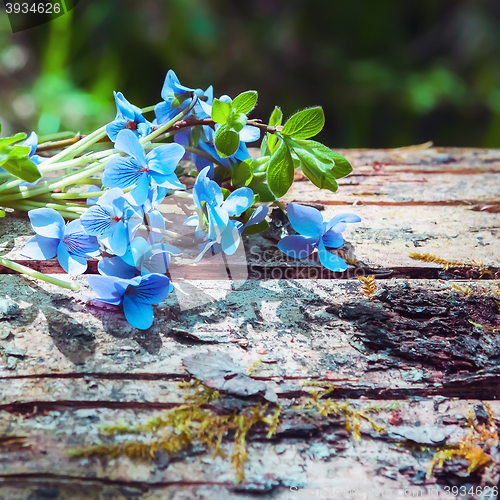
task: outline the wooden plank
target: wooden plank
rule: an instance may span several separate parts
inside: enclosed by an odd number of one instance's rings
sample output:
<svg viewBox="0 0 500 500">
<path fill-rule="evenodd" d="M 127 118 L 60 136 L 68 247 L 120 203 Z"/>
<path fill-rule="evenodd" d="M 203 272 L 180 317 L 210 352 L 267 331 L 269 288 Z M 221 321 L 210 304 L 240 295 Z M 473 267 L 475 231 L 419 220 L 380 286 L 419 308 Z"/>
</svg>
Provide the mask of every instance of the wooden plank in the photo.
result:
<svg viewBox="0 0 500 500">
<path fill-rule="evenodd" d="M 313 498 L 319 489 L 366 487 L 369 496 L 380 488 L 387 499 L 403 496 L 405 491 L 433 499 L 429 488 L 439 483 L 439 498 L 447 498 L 443 485 L 495 485 L 500 471 L 493 448 L 483 445 L 494 461 L 469 477 L 467 460 L 457 459 L 426 480 L 425 474 L 437 445 L 407 445 L 399 433 L 407 426 L 438 434 L 455 425 L 447 443 L 458 445 L 468 433 L 467 419 L 471 410 L 478 425 L 488 403 L 494 416 L 487 425 L 498 424 L 500 391 L 498 362 L 500 317 L 498 280 L 450 280 L 453 276 L 476 278 L 473 267 L 444 271 L 441 265 L 409 259 L 409 252 L 432 253 L 446 259 L 470 262 L 481 259 L 495 274 L 500 266 L 498 247 L 500 154 L 497 150 L 435 149 L 345 151 L 355 168 L 337 194 L 313 191 L 309 182 L 299 180 L 286 199 L 323 204 L 325 220 L 344 210 L 361 215 L 362 223 L 350 225 L 344 233 L 357 264 L 337 279 L 319 272 L 317 259 L 285 260 L 272 240 L 259 236 L 246 239 L 246 252 L 232 262 L 231 272 L 249 273 L 250 281 L 231 283 L 212 260 L 201 266 L 170 267 L 178 289 L 155 309 L 155 324 L 145 332 L 130 327 L 118 309 L 91 301 L 85 275 L 71 279 L 82 285 L 80 295 L 14 274 L 1 276 L 0 306 L 0 436 L 25 438 L 0 442 L 0 497 L 7 498 L 203 498 L 252 499 L 257 492 L 265 499 Z M 206 356 L 228 355 L 242 370 L 253 369 L 251 377 L 276 393 L 282 413 L 275 437 L 268 438 L 266 425 L 256 426 L 249 431 L 245 481 L 238 483 L 229 459 L 215 458 L 197 445 L 171 460 L 160 452 L 150 464 L 128 458 L 69 458 L 67 450 L 98 443 L 119 444 L 131 436 L 104 436 L 97 425 L 124 422 L 133 426 L 182 408 L 188 389 L 177 384 L 193 380 L 182 361 L 195 354 Z M 345 413 L 323 417 L 312 408 L 303 416 L 299 404 L 312 404 L 312 391 L 321 390 L 316 384 L 334 389 L 323 399 L 357 411 L 378 405 L 386 407 L 371 417 L 387 429 L 377 431 L 362 417 L 360 442 L 345 432 Z M 0 223 L 0 251 L 11 259 L 24 260 L 19 251 L 32 234 L 28 217 L 9 214 Z M 223 392 L 221 401 L 208 405 L 221 415 L 266 403 L 258 396 L 243 399 Z M 376 296 L 365 296 L 355 273 L 378 275 Z M 169 223 L 178 226 L 185 212 L 169 200 L 163 208 Z M 30 263 L 35 269 L 58 274 L 56 261 Z M 234 453 L 231 432 L 221 443 L 227 457 Z M 196 244 L 183 240 L 187 256 L 179 265 L 196 255 Z M 300 496 L 289 487 L 304 488 Z M 8 308 L 4 296 L 14 299 Z M 89 270 L 96 272 L 95 260 Z"/>
<path fill-rule="evenodd" d="M 387 402 L 387 410 L 379 410 L 372 418 L 386 429 L 375 431 L 367 421 L 361 420 L 361 439 L 355 442 L 344 429 L 344 416 L 321 418 L 314 409 L 303 415 L 294 407 L 301 401 L 283 402 L 282 416 L 275 438 L 266 438 L 266 426 L 256 426 L 248 439 L 249 460 L 245 465 L 245 481 L 234 484 L 235 473 L 228 458 L 215 458 L 210 451 L 199 447 L 189 448 L 175 461 L 158 452 L 154 460 L 143 461 L 121 456 L 114 458 L 68 458 L 68 450 L 89 447 L 97 443 L 116 444 L 135 439 L 133 435 L 106 436 L 99 426 L 116 423 L 131 427 L 144 424 L 152 418 L 163 418 L 165 413 L 134 408 L 117 410 L 102 408 L 69 410 L 63 409 L 23 414 L 0 412 L 0 427 L 26 438 L 26 447 L 0 448 L 0 461 L 8 460 L 9 468 L 0 473 L 0 489 L 9 482 L 24 481 L 24 486 L 30 488 L 52 487 L 63 491 L 71 486 L 76 494 L 88 487 L 96 489 L 96 498 L 104 498 L 104 494 L 123 487 L 151 493 L 155 499 L 175 485 L 181 491 L 205 491 L 208 495 L 227 491 L 225 498 L 236 498 L 236 493 L 247 494 L 254 492 L 273 493 L 273 498 L 290 498 L 290 487 L 295 486 L 309 490 L 316 488 L 382 488 L 387 491 L 388 498 L 395 497 L 400 489 L 412 488 L 424 492 L 435 483 L 435 479 L 424 484 L 424 477 L 437 445 L 426 445 L 427 449 L 415 454 L 411 445 L 403 446 L 405 438 L 397 434 L 410 425 L 418 424 L 432 433 L 445 429 L 449 444 L 458 444 L 469 432 L 465 425 L 470 411 L 485 403 L 477 400 L 449 400 L 441 398 L 418 401 L 401 401 L 396 411 L 392 401 Z M 375 405 L 380 406 L 380 402 L 365 399 L 350 405 L 359 410 Z M 232 439 L 230 435 L 221 444 L 226 457 L 232 454 Z M 491 410 L 497 415 L 500 408 L 498 401 L 488 401 Z M 144 441 L 158 438 L 155 433 L 143 432 Z M 228 411 L 222 402 L 217 409 L 222 414 Z"/>
<path fill-rule="evenodd" d="M 482 390 L 482 398 L 497 391 L 491 384 L 496 378 L 496 332 L 472 326 L 469 320 L 490 328 L 500 328 L 496 297 L 498 288 L 495 282 L 480 281 L 467 284 L 421 280 L 387 280 L 380 284 L 378 300 L 367 300 L 362 293 L 360 281 L 273 280 L 248 282 L 235 291 L 229 282 L 219 282 L 216 289 L 210 281 L 187 282 L 156 309 L 154 325 L 146 332 L 131 328 L 118 308 L 76 298 L 73 292 L 63 290 L 56 292 L 52 284 L 38 283 L 20 276 L 3 276 L 3 292 L 15 298 L 19 308 L 3 328 L 1 349 L 3 361 L 0 371 L 6 399 L 12 377 L 53 376 L 76 373 L 102 376 L 104 381 L 112 375 L 127 374 L 132 389 L 140 373 L 157 380 L 183 377 L 182 359 L 190 353 L 226 352 L 245 369 L 260 359 L 264 361 L 254 375 L 285 385 L 283 392 L 294 392 L 297 388 L 289 385 L 294 379 L 317 378 L 335 380 L 343 395 L 410 394 L 439 393 L 450 395 L 456 371 L 464 370 L 477 377 L 477 384 L 471 379 L 470 390 Z M 82 286 L 82 296 L 91 294 L 83 276 L 76 278 Z M 466 299 L 466 286 L 475 293 Z M 405 299 L 411 299 L 415 306 L 405 306 Z M 419 348 L 412 351 L 405 348 L 411 344 Z M 24 391 L 20 389 L 13 392 L 16 398 Z M 452 285 L 461 287 L 464 292 L 453 289 Z M 293 357 L 289 352 L 293 343 Z"/>
<path fill-rule="evenodd" d="M 423 206 L 418 208 L 402 206 L 365 206 L 335 207 L 327 205 L 322 212 L 325 221 L 341 212 L 350 212 L 359 215 L 363 221 L 356 224 L 349 224 L 344 233 L 345 240 L 349 243 L 348 252 L 360 262 L 359 266 L 373 269 L 398 270 L 430 268 L 439 269 L 443 267 L 436 264 L 412 260 L 410 252 L 431 253 L 443 258 L 468 262 L 474 259 L 483 261 L 484 265 L 496 268 L 500 268 L 500 252 L 498 248 L 498 239 L 500 235 L 500 214 L 483 211 L 474 211 L 467 207 L 455 206 Z M 276 247 L 276 240 L 267 239 L 261 235 L 244 238 L 245 253 L 239 253 L 230 259 L 233 265 L 252 266 L 250 271 L 258 273 L 260 267 L 301 267 L 322 269 L 315 254 L 310 258 L 298 260 L 289 259 Z M 21 255 L 22 248 L 33 234 L 27 218 L 19 218 L 8 215 L 0 227 L 0 244 L 4 251 L 4 256 L 40 271 L 48 273 L 63 272 L 56 260 L 32 262 Z M 181 247 L 184 251 L 182 258 L 173 258 L 171 269 L 178 263 L 177 273 L 187 273 L 188 278 L 199 276 L 198 269 L 203 269 L 203 275 L 214 264 L 207 260 L 191 270 L 186 267 L 198 253 L 198 247 L 192 241 L 170 240 L 174 244 Z M 177 229 L 181 226 L 184 216 L 169 216 Z M 97 272 L 97 263 L 91 261 L 89 268 L 91 272 Z M 12 271 L 0 267 L 0 273 Z M 355 276 L 352 271 L 347 277 Z"/>
</svg>

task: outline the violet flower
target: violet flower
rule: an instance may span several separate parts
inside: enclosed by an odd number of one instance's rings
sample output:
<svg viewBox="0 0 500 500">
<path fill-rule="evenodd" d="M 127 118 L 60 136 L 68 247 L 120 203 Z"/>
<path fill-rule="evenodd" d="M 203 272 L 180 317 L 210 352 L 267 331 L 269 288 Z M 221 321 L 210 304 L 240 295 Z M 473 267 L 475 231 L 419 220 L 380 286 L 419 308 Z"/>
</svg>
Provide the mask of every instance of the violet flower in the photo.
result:
<svg viewBox="0 0 500 500">
<path fill-rule="evenodd" d="M 87 262 L 86 257 L 91 257 L 99 255 L 99 245 L 96 237 L 87 234 L 79 220 L 73 220 L 66 225 L 62 216 L 56 210 L 47 208 L 41 208 L 28 211 L 32 226 L 36 234 L 22 249 L 22 255 L 33 259 L 42 260 L 50 259 L 56 256 L 62 268 L 69 274 L 83 274 L 87 268 Z"/>
<path fill-rule="evenodd" d="M 161 274 L 150 274 L 143 276 L 139 276 L 129 279 L 125 279 L 109 276 L 88 276 L 88 282 L 90 286 L 98 296 L 96 300 L 118 306 L 122 304 L 126 320 L 134 327 L 143 330 L 149 329 L 153 322 L 154 316 L 152 304 L 157 304 L 163 301 L 173 288 L 168 277 Z"/>
<path fill-rule="evenodd" d="M 323 217 L 319 211 L 314 208 L 296 204 L 287 204 L 287 210 L 288 218 L 294 230 L 300 234 L 285 236 L 278 244 L 278 248 L 287 255 L 294 258 L 304 258 L 308 256 L 317 248 L 320 262 L 325 267 L 334 272 L 341 272 L 347 270 L 347 264 L 342 258 L 326 250 L 326 247 L 337 248 L 343 245 L 344 241 L 341 233 L 345 228 L 347 223 L 361 222 L 361 217 L 351 213 L 344 213 L 336 215 L 328 222 L 323 221 Z"/>
</svg>

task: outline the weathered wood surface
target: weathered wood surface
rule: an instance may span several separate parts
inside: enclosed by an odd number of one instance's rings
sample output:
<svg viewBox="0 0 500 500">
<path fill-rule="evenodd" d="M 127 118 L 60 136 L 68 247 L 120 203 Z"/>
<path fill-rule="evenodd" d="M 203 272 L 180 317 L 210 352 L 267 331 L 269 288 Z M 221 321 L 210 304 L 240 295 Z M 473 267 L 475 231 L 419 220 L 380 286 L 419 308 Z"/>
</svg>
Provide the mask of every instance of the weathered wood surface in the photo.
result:
<svg viewBox="0 0 500 500">
<path fill-rule="evenodd" d="M 8 295 L 15 303 L 0 302 L 0 323 L 0 499 L 47 498 L 236 499 L 265 498 L 343 498 L 370 498 L 400 498 L 405 490 L 431 499 L 436 486 L 446 499 L 445 486 L 496 486 L 500 473 L 498 453 L 484 445 L 492 460 L 468 476 L 468 460 L 454 459 L 428 479 L 424 478 L 437 443 L 416 443 L 397 433 L 409 427 L 449 435 L 446 442 L 455 445 L 468 434 L 467 420 L 471 411 L 480 424 L 489 403 L 496 424 L 500 414 L 500 346 L 499 279 L 492 279 L 500 267 L 500 151 L 485 150 L 404 149 L 388 151 L 345 151 L 355 168 L 336 194 L 317 191 L 308 181 L 298 182 L 284 200 L 323 204 L 325 219 L 341 211 L 357 212 L 363 221 L 349 226 L 344 235 L 351 246 L 344 249 L 357 264 L 341 275 L 323 274 L 317 260 L 287 261 L 270 240 L 260 236 L 246 240 L 246 255 L 237 256 L 231 265 L 252 279 L 231 284 L 212 262 L 204 266 L 171 268 L 172 276 L 188 268 L 176 291 L 155 309 L 155 324 L 145 332 L 133 329 L 115 308 L 91 301 L 85 275 L 74 279 L 83 287 L 79 294 L 13 274 L 0 275 L 0 299 Z M 229 355 L 242 370 L 253 369 L 251 377 L 276 394 L 282 413 L 275 437 L 267 437 L 267 426 L 258 423 L 249 433 L 245 481 L 237 483 L 229 458 L 214 457 L 213 452 L 194 445 L 175 457 L 159 451 L 151 462 L 124 457 L 74 458 L 67 451 L 101 442 L 116 445 L 129 437 L 103 435 L 100 425 L 125 423 L 133 427 L 181 407 L 190 391 L 178 383 L 193 381 L 183 362 L 195 353 L 205 356 Z M 350 408 L 361 410 L 381 406 L 371 417 L 386 429 L 375 429 L 361 418 L 361 439 L 357 442 L 345 429 L 345 414 L 323 417 L 316 411 L 305 412 L 296 408 L 313 400 L 310 394 L 323 388 L 336 387 L 320 401 L 350 401 Z M 9 215 L 0 224 L 0 247 L 5 256 L 22 262 L 21 248 L 31 235 L 28 217 Z M 243 398 L 228 394 L 209 406 L 221 414 L 267 402 L 260 395 Z M 410 259 L 409 252 L 432 253 L 443 258 L 472 263 L 467 267 L 449 267 Z M 378 291 L 373 299 L 363 295 L 357 274 L 376 274 Z M 56 262 L 28 263 L 45 272 L 60 273 Z M 167 204 L 163 208 L 173 222 L 184 213 Z M 221 443 L 227 457 L 234 453 L 231 434 Z M 479 278 L 478 266 L 471 262 L 481 260 L 491 273 Z M 496 498 L 491 494 L 461 498 Z M 15 435 L 23 440 L 1 440 Z"/>
</svg>

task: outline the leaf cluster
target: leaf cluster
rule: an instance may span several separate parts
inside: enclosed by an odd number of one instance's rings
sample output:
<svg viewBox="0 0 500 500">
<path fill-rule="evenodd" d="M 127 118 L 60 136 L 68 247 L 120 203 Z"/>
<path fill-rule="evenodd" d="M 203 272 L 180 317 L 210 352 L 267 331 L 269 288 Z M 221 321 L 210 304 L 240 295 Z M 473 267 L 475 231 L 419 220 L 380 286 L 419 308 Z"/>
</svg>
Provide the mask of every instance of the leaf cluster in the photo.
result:
<svg viewBox="0 0 500 500">
<path fill-rule="evenodd" d="M 13 136 L 2 138 L 0 138 L 0 167 L 4 168 L 6 171 L 27 182 L 33 182 L 39 179 L 41 176 L 36 166 L 29 158 L 30 148 L 19 144 L 14 144 L 27 138 L 25 133 L 18 133 Z"/>
</svg>

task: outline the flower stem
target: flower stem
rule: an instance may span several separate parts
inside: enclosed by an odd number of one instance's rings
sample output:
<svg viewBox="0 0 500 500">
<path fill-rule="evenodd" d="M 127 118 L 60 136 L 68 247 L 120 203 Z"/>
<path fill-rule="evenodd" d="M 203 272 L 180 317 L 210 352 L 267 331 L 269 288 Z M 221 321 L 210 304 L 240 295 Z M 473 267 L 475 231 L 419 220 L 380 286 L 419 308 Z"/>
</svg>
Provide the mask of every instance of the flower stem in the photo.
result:
<svg viewBox="0 0 500 500">
<path fill-rule="evenodd" d="M 0 265 L 8 268 L 23 274 L 25 274 L 34 278 L 42 280 L 48 283 L 56 285 L 60 287 L 76 291 L 80 289 L 79 285 L 60 280 L 39 272 L 31 269 L 31 268 L 18 264 L 2 257 L 0 257 Z"/>
<path fill-rule="evenodd" d="M 141 139 L 140 138 L 140 143 L 143 145 L 152 140 L 167 130 L 189 113 L 194 107 L 198 101 L 198 97 L 196 93 L 193 93 L 192 102 L 183 110 L 171 120 L 162 125 L 148 135 Z"/>
<path fill-rule="evenodd" d="M 186 151 L 195 154 L 204 158 L 212 162 L 216 163 L 216 164 L 225 168 L 223 164 L 219 161 L 210 155 L 210 154 L 200 150 L 199 149 L 187 146 L 183 146 Z"/>
<path fill-rule="evenodd" d="M 275 200 L 273 203 L 279 208 L 280 208 L 282 212 L 286 215 L 287 213 L 286 209 L 282 202 L 278 201 L 280 200 Z"/>
<path fill-rule="evenodd" d="M 103 126 L 92 133 L 88 135 L 83 139 L 70 146 L 64 150 L 50 158 L 44 161 L 44 166 L 58 162 L 60 160 L 69 158 L 71 159 L 94 143 L 106 136 L 106 126 Z"/>
</svg>

